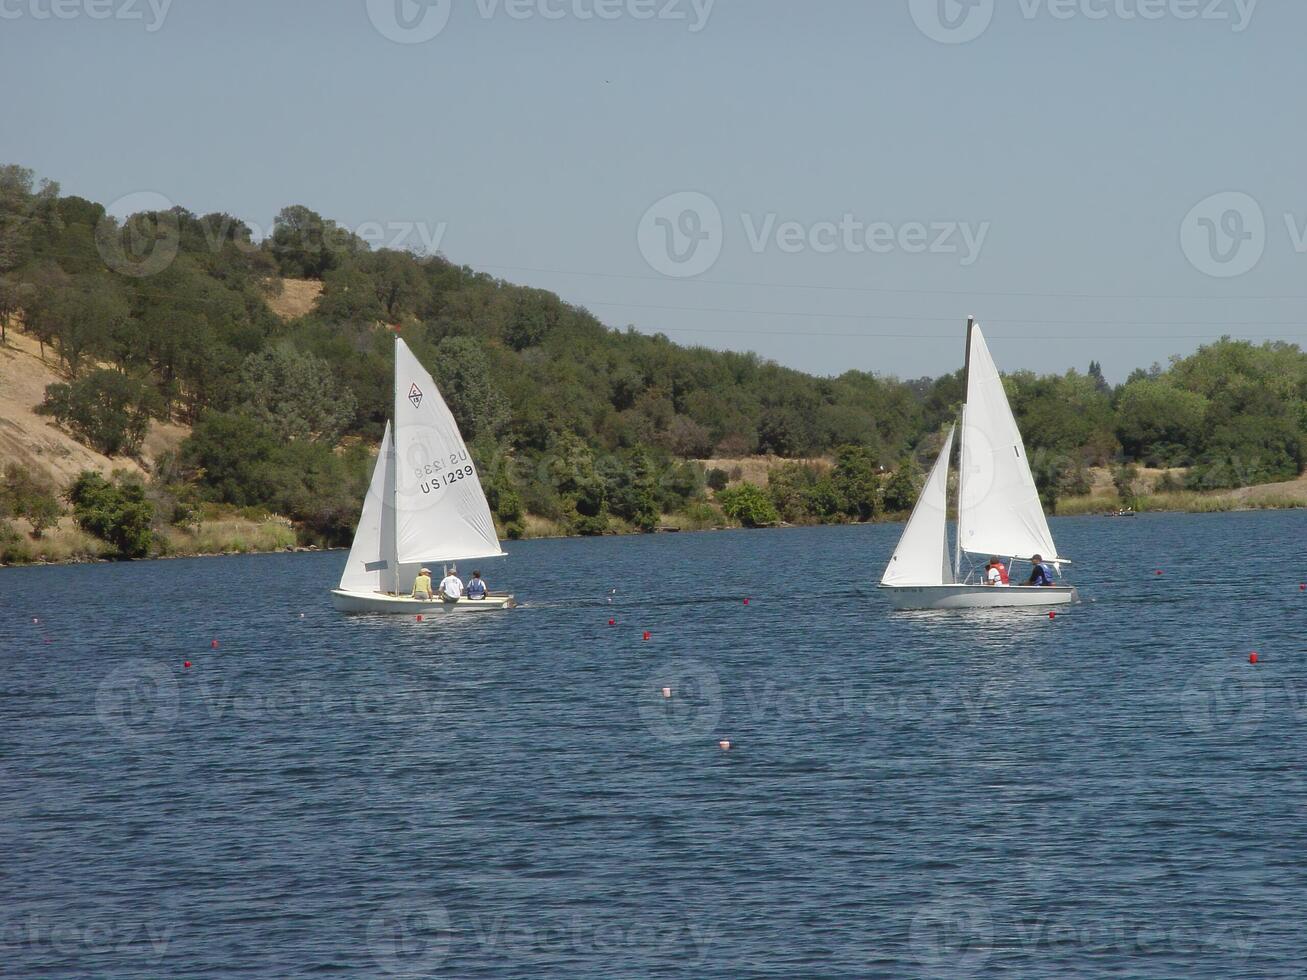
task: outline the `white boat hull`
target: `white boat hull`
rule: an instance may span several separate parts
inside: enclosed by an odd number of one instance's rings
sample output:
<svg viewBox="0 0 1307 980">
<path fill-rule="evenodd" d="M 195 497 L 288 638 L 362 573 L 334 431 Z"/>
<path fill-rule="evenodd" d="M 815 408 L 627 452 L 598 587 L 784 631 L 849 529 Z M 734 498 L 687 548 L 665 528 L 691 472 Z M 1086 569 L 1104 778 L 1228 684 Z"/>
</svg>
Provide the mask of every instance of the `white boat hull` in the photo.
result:
<svg viewBox="0 0 1307 980">
<path fill-rule="evenodd" d="M 971 584 L 952 584 L 935 586 L 878 586 L 897 610 L 938 610 L 1036 607 L 1071 604 L 1079 601 L 1078 592 L 1074 586 L 1018 586 L 1002 587 Z"/>
<path fill-rule="evenodd" d="M 333 606 L 338 611 L 349 614 L 434 615 L 448 613 L 480 613 L 506 610 L 517 606 L 513 595 L 491 595 L 479 600 L 463 598 L 451 603 L 438 599 L 430 601 L 380 593 L 362 593 L 336 589 L 331 592 Z"/>
</svg>

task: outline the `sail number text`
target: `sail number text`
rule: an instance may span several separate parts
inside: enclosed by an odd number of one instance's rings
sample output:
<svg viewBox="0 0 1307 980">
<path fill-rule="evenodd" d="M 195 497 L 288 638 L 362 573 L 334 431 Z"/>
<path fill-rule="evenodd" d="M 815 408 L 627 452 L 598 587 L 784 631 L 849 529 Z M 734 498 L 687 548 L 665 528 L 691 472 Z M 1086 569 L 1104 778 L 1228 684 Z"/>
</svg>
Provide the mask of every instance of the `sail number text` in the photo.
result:
<svg viewBox="0 0 1307 980">
<path fill-rule="evenodd" d="M 425 494 L 437 491 L 464 479 L 471 477 L 475 474 L 474 466 L 468 465 L 435 476 L 434 478 L 421 484 L 421 490 Z"/>
</svg>

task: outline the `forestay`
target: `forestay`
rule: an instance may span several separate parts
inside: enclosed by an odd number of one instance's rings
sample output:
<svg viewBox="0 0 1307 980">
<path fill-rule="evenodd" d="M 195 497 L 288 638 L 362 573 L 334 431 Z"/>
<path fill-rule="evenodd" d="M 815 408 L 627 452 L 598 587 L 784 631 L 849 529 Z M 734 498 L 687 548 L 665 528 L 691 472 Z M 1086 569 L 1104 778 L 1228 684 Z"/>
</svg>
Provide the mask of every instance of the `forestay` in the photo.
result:
<svg viewBox="0 0 1307 980">
<path fill-rule="evenodd" d="M 471 457 L 451 413 L 428 373 L 402 340 L 397 340 L 395 370 L 395 519 L 396 557 L 401 566 L 424 562 L 445 562 L 502 555 L 490 510 Z"/>
<path fill-rule="evenodd" d="M 955 431 L 950 428 L 947 438 L 914 508 L 896 549 L 882 577 L 881 584 L 889 586 L 931 586 L 953 583 L 953 578 L 948 550 L 947 521 L 947 491 L 948 469 Z"/>
<path fill-rule="evenodd" d="M 1037 554 L 1050 561 L 1058 557 L 1029 466 L 1024 444 L 1004 391 L 1002 380 L 978 325 L 971 329 L 967 394 L 963 420 L 958 531 L 962 549 L 970 553 L 1028 559 Z"/>
</svg>

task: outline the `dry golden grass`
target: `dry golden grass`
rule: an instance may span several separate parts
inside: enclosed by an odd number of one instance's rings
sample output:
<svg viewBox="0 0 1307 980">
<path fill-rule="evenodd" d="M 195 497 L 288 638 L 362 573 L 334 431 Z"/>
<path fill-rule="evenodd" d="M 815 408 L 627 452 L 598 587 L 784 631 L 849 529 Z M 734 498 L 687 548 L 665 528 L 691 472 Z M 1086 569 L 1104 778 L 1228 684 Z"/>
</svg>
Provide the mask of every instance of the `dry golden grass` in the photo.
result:
<svg viewBox="0 0 1307 980">
<path fill-rule="evenodd" d="M 286 320 L 298 318 L 311 312 L 322 291 L 323 285 L 320 281 L 301 279 L 282 279 L 281 290 L 278 294 L 267 294 L 266 299 L 267 304 L 274 314 Z"/>
</svg>

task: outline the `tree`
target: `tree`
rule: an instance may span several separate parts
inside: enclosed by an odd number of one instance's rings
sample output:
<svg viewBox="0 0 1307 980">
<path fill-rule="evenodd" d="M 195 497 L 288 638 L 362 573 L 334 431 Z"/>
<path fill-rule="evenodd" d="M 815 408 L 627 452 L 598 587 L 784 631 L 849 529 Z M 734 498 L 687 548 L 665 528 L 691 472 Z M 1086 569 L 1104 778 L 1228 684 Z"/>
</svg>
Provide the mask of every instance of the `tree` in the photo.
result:
<svg viewBox="0 0 1307 980">
<path fill-rule="evenodd" d="M 38 411 L 53 416 L 80 440 L 105 455 L 136 456 L 147 433 L 151 416 L 162 407 L 157 394 L 141 380 L 110 369 L 98 369 L 70 384 L 58 383 L 47 386 L 44 400 Z"/>
<path fill-rule="evenodd" d="M 492 381 L 484 345 L 469 337 L 448 337 L 438 343 L 434 360 L 436 379 L 447 404 L 465 438 L 471 440 L 482 438 L 497 440 L 502 436 L 510 421 L 511 409 L 503 395 Z"/>
<path fill-rule="evenodd" d="M 340 384 L 329 364 L 320 358 L 285 345 L 279 345 L 248 356 L 242 364 L 235 393 L 238 409 L 263 423 L 282 440 L 309 440 L 334 445 L 355 418 L 356 403 L 352 392 Z"/>
<path fill-rule="evenodd" d="M 876 456 L 864 446 L 844 446 L 838 450 L 836 464 L 833 474 L 833 483 L 840 501 L 840 510 L 859 521 L 868 521 L 880 511 L 880 483 Z"/>
<path fill-rule="evenodd" d="M 96 472 L 84 471 L 68 490 L 66 497 L 72 506 L 75 520 L 83 530 L 110 543 L 122 558 L 144 557 L 151 549 L 153 509 L 146 497 L 144 486 L 138 479 L 121 478 L 112 483 Z"/>
<path fill-rule="evenodd" d="M 303 205 L 294 205 L 283 209 L 274 220 L 274 230 L 267 247 L 277 263 L 282 275 L 288 277 L 322 279 L 326 273 L 340 265 L 343 259 L 367 250 L 367 243 Z"/>
<path fill-rule="evenodd" d="M 1116 433 L 1127 458 L 1158 466 L 1180 465 L 1196 457 L 1203 449 L 1203 433 L 1209 402 L 1203 395 L 1179 388 L 1168 382 L 1143 378 L 1128 383 L 1121 391 L 1116 412 Z"/>
<path fill-rule="evenodd" d="M 36 478 L 27 470 L 14 463 L 5 466 L 3 487 L 0 491 L 0 516 L 9 515 L 26 519 L 31 526 L 33 537 L 40 539 L 46 529 L 56 525 L 63 512 L 50 485 Z"/>
<path fill-rule="evenodd" d="M 886 485 L 883 499 L 886 511 L 893 513 L 910 511 L 915 505 L 919 493 L 918 482 L 919 476 L 913 461 L 908 457 L 902 461 Z"/>
<path fill-rule="evenodd" d="M 750 528 L 770 526 L 780 523 L 780 516 L 768 495 L 763 489 L 754 484 L 745 482 L 717 493 L 718 502 L 727 516 Z"/>
</svg>

